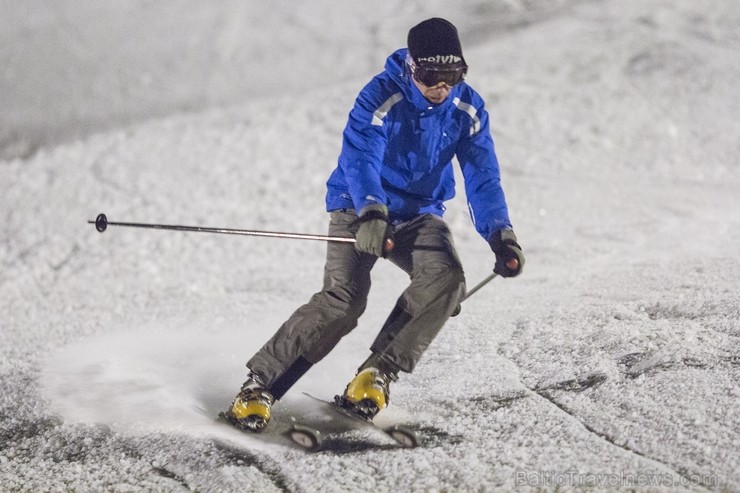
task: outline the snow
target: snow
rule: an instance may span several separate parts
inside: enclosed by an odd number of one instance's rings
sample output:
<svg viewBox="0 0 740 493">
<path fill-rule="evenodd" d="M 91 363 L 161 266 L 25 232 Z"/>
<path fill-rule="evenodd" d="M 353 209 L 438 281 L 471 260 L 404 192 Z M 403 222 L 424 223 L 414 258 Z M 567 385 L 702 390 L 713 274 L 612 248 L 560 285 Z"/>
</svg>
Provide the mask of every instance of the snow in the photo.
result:
<svg viewBox="0 0 740 493">
<path fill-rule="evenodd" d="M 362 3 L 317 1 L 294 6 L 221 2 L 218 7 L 197 2 L 135 2 L 101 8 L 94 2 L 26 2 L 4 6 L 2 55 L 0 197 L 4 226 L 0 248 L 0 491 L 482 491 L 541 490 L 734 491 L 740 489 L 740 307 L 738 296 L 740 228 L 740 106 L 739 3 L 719 0 L 709 9 L 689 0 L 604 2 L 564 0 L 544 3 L 523 1 L 468 2 L 449 13 L 442 2 L 387 2 L 369 9 Z M 356 93 L 417 21 L 435 14 L 457 23 L 471 68 L 469 81 L 487 99 L 512 218 L 527 256 L 525 273 L 517 279 L 496 279 L 464 303 L 461 315 L 449 321 L 416 370 L 393 385 L 391 405 L 378 420 L 416 422 L 428 440 L 416 450 L 393 449 L 387 438 L 374 434 L 351 435 L 337 449 L 308 455 L 277 440 L 245 436 L 212 421 L 229 403 L 245 375 L 244 363 L 292 311 L 321 286 L 324 243 L 114 228 L 100 235 L 87 221 L 104 211 L 110 220 L 325 233 L 324 184 L 339 152 L 341 130 Z M 384 261 L 373 271 L 373 290 L 362 322 L 275 407 L 277 425 L 305 412 L 304 391 L 328 398 L 344 388 L 404 286 L 406 276 Z M 470 287 L 489 274 L 494 257 L 470 224 L 462 189 L 447 211 Z"/>
</svg>

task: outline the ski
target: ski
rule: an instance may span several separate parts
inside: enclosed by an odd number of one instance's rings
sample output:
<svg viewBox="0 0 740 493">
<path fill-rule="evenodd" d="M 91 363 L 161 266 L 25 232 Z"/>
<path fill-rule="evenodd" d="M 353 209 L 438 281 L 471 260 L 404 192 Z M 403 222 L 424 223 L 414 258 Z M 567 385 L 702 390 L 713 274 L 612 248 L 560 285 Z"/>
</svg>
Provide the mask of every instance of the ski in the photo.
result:
<svg viewBox="0 0 740 493">
<path fill-rule="evenodd" d="M 334 401 L 328 401 L 304 392 L 305 396 L 309 398 L 333 416 L 333 429 L 322 432 L 321 426 L 312 426 L 301 424 L 295 424 L 292 429 L 288 432 L 288 436 L 297 444 L 307 450 L 321 450 L 323 441 L 327 437 L 336 436 L 351 430 L 366 427 L 377 429 L 383 432 L 395 441 L 397 445 L 403 448 L 417 448 L 421 443 L 419 435 L 412 429 L 399 424 L 387 427 L 379 426 L 371 420 L 356 412 L 350 407 L 344 405 L 341 396 L 335 396 Z"/>
</svg>

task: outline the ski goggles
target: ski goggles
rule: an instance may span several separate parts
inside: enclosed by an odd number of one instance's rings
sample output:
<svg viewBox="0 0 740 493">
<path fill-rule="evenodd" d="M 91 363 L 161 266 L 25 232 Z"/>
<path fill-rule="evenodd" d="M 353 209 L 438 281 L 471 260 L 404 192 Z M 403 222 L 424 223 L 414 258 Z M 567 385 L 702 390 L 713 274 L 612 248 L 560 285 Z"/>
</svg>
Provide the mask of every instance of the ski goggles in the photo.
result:
<svg viewBox="0 0 740 493">
<path fill-rule="evenodd" d="M 408 60 L 407 64 L 412 77 L 417 81 L 427 87 L 434 87 L 441 83 L 444 83 L 449 86 L 455 86 L 464 80 L 468 70 L 468 66 L 464 64 L 454 65 L 455 66 L 434 64 L 418 65 L 412 60 Z"/>
</svg>

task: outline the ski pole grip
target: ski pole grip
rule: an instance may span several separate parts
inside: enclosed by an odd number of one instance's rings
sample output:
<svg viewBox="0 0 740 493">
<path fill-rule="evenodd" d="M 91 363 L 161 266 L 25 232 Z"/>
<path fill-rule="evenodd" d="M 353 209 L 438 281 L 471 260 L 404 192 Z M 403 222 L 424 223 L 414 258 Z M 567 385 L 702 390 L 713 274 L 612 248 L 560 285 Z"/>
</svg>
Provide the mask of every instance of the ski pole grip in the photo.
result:
<svg viewBox="0 0 740 493">
<path fill-rule="evenodd" d="M 392 238 L 388 238 L 385 240 L 384 247 L 384 253 L 387 253 L 391 251 L 395 248 L 395 244 Z"/>
</svg>

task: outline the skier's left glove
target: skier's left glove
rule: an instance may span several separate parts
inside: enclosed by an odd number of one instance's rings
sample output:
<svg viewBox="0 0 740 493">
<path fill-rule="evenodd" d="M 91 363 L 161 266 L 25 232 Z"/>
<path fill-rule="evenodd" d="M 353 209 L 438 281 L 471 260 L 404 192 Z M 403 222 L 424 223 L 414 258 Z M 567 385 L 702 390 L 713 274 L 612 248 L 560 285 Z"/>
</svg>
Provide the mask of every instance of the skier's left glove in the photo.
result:
<svg viewBox="0 0 740 493">
<path fill-rule="evenodd" d="M 520 246 L 517 241 L 517 237 L 512 229 L 506 228 L 494 232 L 489 241 L 490 246 L 496 257 L 494 272 L 504 277 L 514 277 L 521 273 L 525 260 Z"/>
<path fill-rule="evenodd" d="M 393 242 L 391 236 L 391 229 L 388 217 L 388 210 L 386 206 L 381 204 L 372 204 L 363 208 L 354 224 L 358 226 L 357 232 L 355 236 L 356 241 L 355 247 L 358 251 L 371 254 L 379 257 L 384 256 L 393 248 Z"/>
</svg>

